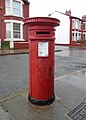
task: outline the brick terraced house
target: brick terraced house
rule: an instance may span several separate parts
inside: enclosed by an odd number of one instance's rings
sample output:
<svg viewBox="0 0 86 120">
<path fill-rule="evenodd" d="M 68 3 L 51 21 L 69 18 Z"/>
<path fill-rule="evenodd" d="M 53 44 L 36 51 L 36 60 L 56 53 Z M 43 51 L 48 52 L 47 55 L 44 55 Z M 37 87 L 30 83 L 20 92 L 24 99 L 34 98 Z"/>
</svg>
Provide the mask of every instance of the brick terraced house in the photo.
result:
<svg viewBox="0 0 86 120">
<path fill-rule="evenodd" d="M 82 45 L 86 46 L 86 15 L 82 16 L 82 18 L 79 18 L 71 15 L 71 10 L 67 11 L 67 9 L 65 13 L 63 13 L 58 11 L 52 12 L 55 14 L 49 14 L 53 16 L 52 17 L 58 18 L 60 21 L 60 26 L 57 28 L 56 33 L 56 44 L 60 45 L 77 46 L 82 46 Z"/>
<path fill-rule="evenodd" d="M 28 43 L 27 25 L 24 25 L 24 19 L 28 17 L 29 17 L 29 8 L 30 2 L 29 4 L 28 0 L 0 0 L 0 44 L 2 48 L 6 46 L 9 46 L 7 47 L 11 49 L 24 48 L 28 48 L 28 45 L 29 41 Z"/>
<path fill-rule="evenodd" d="M 73 46 L 82 46 L 82 45 L 86 46 L 86 15 L 82 16 L 82 19 L 81 19 L 77 17 L 70 16 L 70 45 Z"/>
</svg>

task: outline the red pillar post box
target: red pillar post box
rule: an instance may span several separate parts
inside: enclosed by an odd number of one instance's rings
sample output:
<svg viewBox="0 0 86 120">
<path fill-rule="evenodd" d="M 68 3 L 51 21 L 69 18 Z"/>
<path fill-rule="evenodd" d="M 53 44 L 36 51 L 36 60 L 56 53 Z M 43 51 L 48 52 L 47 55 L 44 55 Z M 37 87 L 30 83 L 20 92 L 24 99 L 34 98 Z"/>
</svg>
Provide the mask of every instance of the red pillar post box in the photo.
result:
<svg viewBox="0 0 86 120">
<path fill-rule="evenodd" d="M 58 19 L 46 17 L 35 17 L 31 18 L 27 18 L 24 23 L 28 25 L 28 30 L 29 46 L 29 93 L 28 98 L 31 103 L 38 105 L 48 105 L 52 103 L 55 99 L 54 90 L 54 53 L 55 35 L 55 27 L 59 25 L 60 21 Z"/>
</svg>

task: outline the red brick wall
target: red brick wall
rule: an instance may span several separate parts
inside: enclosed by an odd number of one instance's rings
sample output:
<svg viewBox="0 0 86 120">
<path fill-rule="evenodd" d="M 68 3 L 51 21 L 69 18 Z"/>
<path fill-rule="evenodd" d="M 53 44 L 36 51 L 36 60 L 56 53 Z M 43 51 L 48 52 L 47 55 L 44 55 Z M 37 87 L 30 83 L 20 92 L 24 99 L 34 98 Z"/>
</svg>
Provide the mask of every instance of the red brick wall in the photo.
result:
<svg viewBox="0 0 86 120">
<path fill-rule="evenodd" d="M 29 49 L 29 42 L 14 42 L 14 49 Z"/>
<path fill-rule="evenodd" d="M 23 12 L 24 18 L 30 17 L 29 16 L 29 3 L 26 3 L 25 1 L 23 8 Z"/>
<path fill-rule="evenodd" d="M 30 17 L 29 16 L 29 5 L 31 4 L 27 3 L 29 4 L 25 3 L 24 5 L 23 12 L 24 18 Z M 29 41 L 28 38 L 28 28 L 27 23 L 25 26 L 24 24 L 24 28 L 23 31 L 24 29 L 23 34 L 25 41 Z"/>
<path fill-rule="evenodd" d="M 24 18 L 20 17 L 12 16 L 4 16 L 5 14 L 5 0 L 0 0 L 0 37 L 3 42 L 5 38 L 6 40 L 6 26 L 4 22 L 4 20 L 14 20 L 25 21 L 23 20 L 27 17 L 29 17 L 29 4 L 31 3 L 23 1 L 24 3 L 23 8 L 23 12 Z M 25 25 L 24 24 L 23 35 L 23 39 L 24 37 L 25 41 L 28 41 L 28 35 L 26 34 L 28 34 L 27 30 L 27 26 Z M 24 46 L 27 46 L 27 45 L 24 44 Z M 20 44 L 17 45 L 15 46 L 18 46 Z M 23 44 L 22 47 L 23 49 Z M 21 46 L 22 45 L 20 45 L 20 46 Z M 26 48 L 27 48 L 28 47 L 26 47 Z"/>
<path fill-rule="evenodd" d="M 0 37 L 2 41 L 5 39 L 5 28 L 4 19 L 5 7 L 4 8 L 5 4 L 5 0 L 0 0 Z"/>
</svg>

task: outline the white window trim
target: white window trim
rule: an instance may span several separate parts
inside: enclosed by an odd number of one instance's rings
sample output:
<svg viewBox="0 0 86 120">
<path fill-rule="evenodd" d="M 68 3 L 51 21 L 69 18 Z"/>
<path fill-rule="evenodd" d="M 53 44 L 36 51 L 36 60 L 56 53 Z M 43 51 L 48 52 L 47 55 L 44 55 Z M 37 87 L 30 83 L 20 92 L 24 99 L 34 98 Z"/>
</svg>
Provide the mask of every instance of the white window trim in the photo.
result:
<svg viewBox="0 0 86 120">
<path fill-rule="evenodd" d="M 22 39 L 16 39 L 18 38 L 14 39 L 8 38 L 3 40 L 6 41 L 17 41 L 22 42 L 26 40 Z"/>
<path fill-rule="evenodd" d="M 24 2 L 20 0 L 16 0 L 14 1 L 21 2 L 23 5 L 24 3 Z M 12 0 L 12 1 L 13 1 L 14 0 Z"/>
<path fill-rule="evenodd" d="M 25 41 L 23 38 L 23 34 L 22 30 L 23 32 L 23 27 L 22 27 L 24 23 L 25 22 L 14 20 L 6 20 L 3 22 L 7 23 L 11 23 L 11 38 L 6 38 L 5 41 Z M 20 28 L 21 26 L 21 38 L 13 38 L 13 23 L 20 23 L 21 24 Z"/>
<path fill-rule="evenodd" d="M 5 24 L 7 22 L 18 23 L 24 24 L 24 22 L 23 21 L 13 20 L 4 20 Z"/>
</svg>

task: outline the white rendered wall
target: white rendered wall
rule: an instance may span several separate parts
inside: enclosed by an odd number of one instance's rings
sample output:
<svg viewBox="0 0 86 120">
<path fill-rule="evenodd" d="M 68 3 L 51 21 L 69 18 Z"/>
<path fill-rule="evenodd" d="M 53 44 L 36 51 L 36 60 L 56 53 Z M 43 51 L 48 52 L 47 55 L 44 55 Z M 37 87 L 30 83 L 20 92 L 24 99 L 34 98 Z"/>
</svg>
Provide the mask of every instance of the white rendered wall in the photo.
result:
<svg viewBox="0 0 86 120">
<path fill-rule="evenodd" d="M 61 14 L 57 12 L 56 12 L 51 16 L 60 20 L 60 26 L 56 27 L 56 31 L 55 34 L 56 38 L 55 43 L 58 44 L 69 44 L 70 42 L 70 20 L 68 16 Z"/>
</svg>

